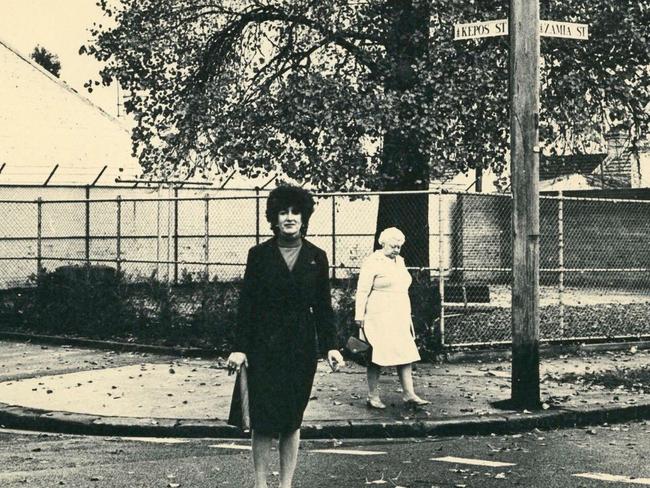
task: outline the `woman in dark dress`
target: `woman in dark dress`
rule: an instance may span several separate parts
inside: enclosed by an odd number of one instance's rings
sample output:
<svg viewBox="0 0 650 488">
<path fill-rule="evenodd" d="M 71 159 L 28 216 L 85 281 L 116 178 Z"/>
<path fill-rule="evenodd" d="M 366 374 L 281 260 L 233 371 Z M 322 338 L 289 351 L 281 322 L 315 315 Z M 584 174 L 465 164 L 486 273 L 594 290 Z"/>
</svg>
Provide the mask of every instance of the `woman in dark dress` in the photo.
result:
<svg viewBox="0 0 650 488">
<path fill-rule="evenodd" d="M 335 371 L 344 360 L 335 345 L 336 335 L 330 294 L 328 261 L 325 252 L 304 238 L 314 205 L 311 195 L 303 188 L 284 186 L 273 190 L 268 196 L 266 216 L 273 230 L 275 237 L 250 249 L 240 298 L 234 351 L 228 358 L 228 367 L 238 371 L 243 363 L 247 365 L 253 454 L 256 488 L 265 488 L 272 438 L 277 435 L 279 439 L 280 465 L 280 488 L 290 488 L 296 464 L 300 435 L 299 430 L 310 395 L 319 353 L 327 353 L 328 364 Z M 229 424 L 242 425 L 233 408 Z"/>
</svg>

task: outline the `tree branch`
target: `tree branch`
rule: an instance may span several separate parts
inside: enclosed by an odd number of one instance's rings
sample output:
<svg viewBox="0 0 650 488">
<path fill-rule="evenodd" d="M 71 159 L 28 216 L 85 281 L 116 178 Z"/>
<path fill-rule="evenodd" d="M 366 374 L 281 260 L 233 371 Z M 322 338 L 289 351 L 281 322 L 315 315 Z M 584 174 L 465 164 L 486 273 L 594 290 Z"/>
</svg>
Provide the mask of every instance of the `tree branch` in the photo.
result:
<svg viewBox="0 0 650 488">
<path fill-rule="evenodd" d="M 272 9 L 260 8 L 260 9 L 243 13 L 238 20 L 232 23 L 216 34 L 208 43 L 208 48 L 204 56 L 202 65 L 198 73 L 198 81 L 205 83 L 211 76 L 211 68 L 217 71 L 220 63 L 226 56 L 228 48 L 234 43 L 235 38 L 243 32 L 249 24 L 259 24 L 277 21 L 305 26 L 321 34 L 327 41 L 338 45 L 352 54 L 359 63 L 375 75 L 379 75 L 379 68 L 376 63 L 369 59 L 365 52 L 347 38 L 349 37 L 356 40 L 369 40 L 378 41 L 375 37 L 348 30 L 336 32 L 331 32 L 323 26 L 301 15 L 292 15 Z"/>
</svg>

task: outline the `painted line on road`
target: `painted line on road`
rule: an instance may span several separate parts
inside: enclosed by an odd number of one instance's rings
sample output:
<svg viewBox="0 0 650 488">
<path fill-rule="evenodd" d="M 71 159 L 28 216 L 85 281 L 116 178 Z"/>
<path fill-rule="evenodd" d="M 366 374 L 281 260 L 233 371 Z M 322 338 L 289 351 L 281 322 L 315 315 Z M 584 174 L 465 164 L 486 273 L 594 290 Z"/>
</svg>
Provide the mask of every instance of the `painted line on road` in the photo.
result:
<svg viewBox="0 0 650 488">
<path fill-rule="evenodd" d="M 316 453 L 326 453 L 339 454 L 350 455 L 363 456 L 384 455 L 388 453 L 381 451 L 355 450 L 347 449 L 315 449 L 313 450 L 309 450 L 309 452 Z"/>
<path fill-rule="evenodd" d="M 574 477 L 578 477 L 597 480 L 604 481 L 615 482 L 619 482 L 623 483 L 645 485 L 650 485 L 650 478 L 637 478 L 626 476 L 616 475 L 612 475 L 604 473 L 580 473 L 578 474 L 573 474 Z"/>
<path fill-rule="evenodd" d="M 245 450 L 250 450 L 253 448 L 249 445 L 227 444 L 213 444 L 215 445 L 210 445 L 207 447 L 213 448 L 224 449 Z"/>
<path fill-rule="evenodd" d="M 432 461 L 447 462 L 449 463 L 464 464 L 491 467 L 502 467 L 515 466 L 515 463 L 511 463 L 492 461 L 476 459 L 463 458 L 451 456 L 444 456 L 446 457 L 433 458 L 429 459 Z"/>
<path fill-rule="evenodd" d="M 128 441 L 144 442 L 148 443 L 163 444 L 178 444 L 191 442 L 187 439 L 173 438 L 167 438 L 145 437 L 120 437 L 121 440 Z"/>
</svg>

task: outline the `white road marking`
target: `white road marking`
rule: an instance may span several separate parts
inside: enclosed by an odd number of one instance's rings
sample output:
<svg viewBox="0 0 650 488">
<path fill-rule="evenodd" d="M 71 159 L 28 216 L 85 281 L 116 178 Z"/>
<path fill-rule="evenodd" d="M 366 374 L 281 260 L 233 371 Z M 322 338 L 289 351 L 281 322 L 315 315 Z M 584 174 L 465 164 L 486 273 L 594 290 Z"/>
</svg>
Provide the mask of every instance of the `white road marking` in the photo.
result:
<svg viewBox="0 0 650 488">
<path fill-rule="evenodd" d="M 191 442 L 187 439 L 169 438 L 142 437 L 120 437 L 121 440 L 128 441 L 133 441 L 150 443 L 161 444 L 175 444 L 186 443 Z"/>
<path fill-rule="evenodd" d="M 228 449 L 243 450 L 250 450 L 252 449 L 250 445 L 227 444 L 215 444 L 213 445 L 209 445 L 210 448 Z"/>
<path fill-rule="evenodd" d="M 616 475 L 612 475 L 604 473 L 579 473 L 572 476 L 591 479 L 603 481 L 618 482 L 632 484 L 646 485 L 650 485 L 650 478 L 635 478 L 627 476 Z"/>
<path fill-rule="evenodd" d="M 502 467 L 515 466 L 515 463 L 510 463 L 484 460 L 476 459 L 463 458 L 450 456 L 444 456 L 446 457 L 432 458 L 429 460 L 436 461 L 452 463 L 473 465 L 491 467 Z"/>
<path fill-rule="evenodd" d="M 315 453 L 327 453 L 340 454 L 362 456 L 385 455 L 387 452 L 379 451 L 353 450 L 348 449 L 316 449 L 308 451 Z"/>
</svg>

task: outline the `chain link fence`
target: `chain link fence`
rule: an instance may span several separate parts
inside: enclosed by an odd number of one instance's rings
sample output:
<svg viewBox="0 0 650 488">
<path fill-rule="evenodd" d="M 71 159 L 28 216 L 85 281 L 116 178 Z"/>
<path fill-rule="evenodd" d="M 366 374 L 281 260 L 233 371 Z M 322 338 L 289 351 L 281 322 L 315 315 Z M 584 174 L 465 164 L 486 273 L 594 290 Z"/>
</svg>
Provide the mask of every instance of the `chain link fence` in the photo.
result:
<svg viewBox="0 0 650 488">
<path fill-rule="evenodd" d="M 635 200 L 568 197 L 561 194 L 540 197 L 540 336 L 543 341 L 572 341 L 635 338 L 650 336 L 650 200 Z M 511 261 L 512 257 L 511 199 L 506 196 L 459 195 L 453 220 L 454 238 L 450 250 L 453 257 L 447 280 L 449 291 L 445 297 L 444 340 L 446 344 L 465 345 L 509 342 L 511 338 Z"/>
<path fill-rule="evenodd" d="M 0 288 L 6 291 L 34 287 L 38 274 L 66 266 L 92 265 L 113 267 L 129 287 L 130 299 L 139 302 L 141 311 L 162 317 L 170 302 L 184 320 L 198 320 L 216 286 L 222 295 L 236 293 L 236 283 L 243 275 L 248 248 L 272 236 L 264 215 L 267 190 L 230 191 L 201 188 L 160 188 L 89 187 L 76 189 L 0 188 L 0 208 L 5 217 L 0 223 Z M 414 309 L 440 294 L 441 308 L 428 316 L 426 325 L 440 345 L 467 346 L 510 342 L 511 270 L 512 263 L 511 198 L 507 195 L 433 191 L 429 192 L 319 194 L 309 229 L 309 239 L 327 252 L 334 282 L 348 287 L 338 295 L 351 295 L 361 261 L 373 250 L 377 225 L 397 225 L 408 237 L 403 253 L 418 256 L 420 273 L 426 273 L 428 284 L 417 293 L 437 294 L 433 297 L 418 296 Z M 650 200 L 589 198 L 559 195 L 542 196 L 540 205 L 540 336 L 545 341 L 650 337 Z M 162 301 L 161 289 L 167 290 Z"/>
</svg>

